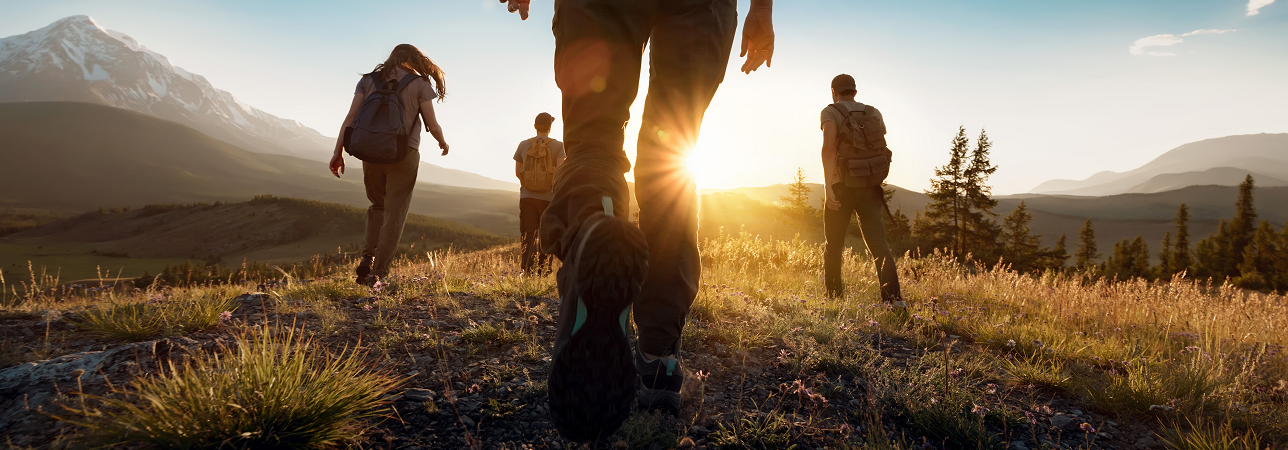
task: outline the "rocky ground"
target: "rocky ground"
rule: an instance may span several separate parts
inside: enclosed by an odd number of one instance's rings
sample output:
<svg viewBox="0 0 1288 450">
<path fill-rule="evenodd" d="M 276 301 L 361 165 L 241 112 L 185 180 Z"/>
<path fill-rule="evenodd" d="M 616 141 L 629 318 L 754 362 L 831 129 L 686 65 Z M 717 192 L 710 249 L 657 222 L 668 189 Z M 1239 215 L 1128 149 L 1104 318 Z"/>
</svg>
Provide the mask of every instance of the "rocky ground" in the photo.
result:
<svg viewBox="0 0 1288 450">
<path fill-rule="evenodd" d="M 222 351 L 237 331 L 267 324 L 304 328 L 335 349 L 356 345 L 366 348 L 375 367 L 406 378 L 386 418 L 371 429 L 364 447 L 422 449 L 561 449 L 582 447 L 559 438 L 548 419 L 545 386 L 558 299 L 535 297 L 501 303 L 465 292 L 452 292 L 449 301 L 431 298 L 405 300 L 395 305 L 377 302 L 375 296 L 336 300 L 331 323 L 314 310 L 271 294 L 251 293 L 238 297 L 238 306 L 228 321 L 212 331 L 138 343 L 111 342 L 77 330 L 75 312 L 0 313 L 0 333 L 7 355 L 25 354 L 40 361 L 7 361 L 0 371 L 0 434 L 17 447 L 42 447 L 74 432 L 75 427 L 55 418 L 87 395 L 104 395 L 136 378 L 166 370 L 166 361 L 177 362 L 197 354 Z M 682 355 L 689 378 L 684 391 L 685 407 L 678 417 L 637 411 L 619 433 L 589 448 L 716 448 L 730 436 L 763 433 L 762 448 L 834 448 L 847 442 L 856 447 L 877 434 L 906 440 L 918 449 L 959 448 L 961 443 L 925 440 L 898 414 L 873 414 L 886 408 L 872 403 L 869 379 L 848 371 L 812 370 L 792 361 L 784 341 L 774 340 L 742 352 L 716 341 L 688 342 Z M 1015 450 L 1086 447 L 1112 449 L 1162 448 L 1152 426 L 1094 412 L 1066 392 L 1027 386 L 993 386 L 1000 404 L 1033 414 L 1032 421 L 989 421 L 984 427 L 999 435 L 998 446 Z M 890 367 L 906 366 L 929 352 L 943 353 L 942 348 L 922 348 L 876 333 L 865 343 Z M 952 345 L 949 358 L 973 351 L 971 343 Z M 1095 434 L 1079 429 L 1083 423 L 1093 424 Z"/>
</svg>

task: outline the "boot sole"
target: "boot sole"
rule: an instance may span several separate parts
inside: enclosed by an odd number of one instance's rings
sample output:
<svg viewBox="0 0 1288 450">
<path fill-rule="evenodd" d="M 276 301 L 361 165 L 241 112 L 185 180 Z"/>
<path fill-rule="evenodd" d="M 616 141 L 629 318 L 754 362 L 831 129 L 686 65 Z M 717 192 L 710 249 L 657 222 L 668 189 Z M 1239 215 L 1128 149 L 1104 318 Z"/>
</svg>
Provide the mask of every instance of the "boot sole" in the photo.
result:
<svg viewBox="0 0 1288 450">
<path fill-rule="evenodd" d="M 578 248 L 573 270 L 575 286 L 571 290 L 571 297 L 561 300 L 584 305 L 584 323 L 553 356 L 548 391 L 552 422 L 564 437 L 576 441 L 590 441 L 607 437 L 617 430 L 629 415 L 639 381 L 634 367 L 631 347 L 623 328 L 629 309 L 638 294 L 647 270 L 647 245 L 638 229 L 630 223 L 612 217 L 591 223 Z"/>
</svg>

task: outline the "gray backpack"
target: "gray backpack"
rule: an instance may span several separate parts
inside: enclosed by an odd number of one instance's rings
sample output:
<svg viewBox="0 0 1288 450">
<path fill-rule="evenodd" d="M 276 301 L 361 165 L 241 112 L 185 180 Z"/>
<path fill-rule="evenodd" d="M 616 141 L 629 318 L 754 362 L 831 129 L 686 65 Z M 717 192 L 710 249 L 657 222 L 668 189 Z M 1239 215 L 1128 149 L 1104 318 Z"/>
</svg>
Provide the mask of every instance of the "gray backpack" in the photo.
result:
<svg viewBox="0 0 1288 450">
<path fill-rule="evenodd" d="M 407 154 L 410 123 L 406 124 L 404 103 L 399 93 L 417 78 L 416 74 L 405 75 L 400 81 L 381 82 L 379 72 L 368 73 L 377 89 L 366 97 L 352 125 L 345 130 L 345 151 L 363 162 L 390 164 L 401 162 Z"/>
</svg>

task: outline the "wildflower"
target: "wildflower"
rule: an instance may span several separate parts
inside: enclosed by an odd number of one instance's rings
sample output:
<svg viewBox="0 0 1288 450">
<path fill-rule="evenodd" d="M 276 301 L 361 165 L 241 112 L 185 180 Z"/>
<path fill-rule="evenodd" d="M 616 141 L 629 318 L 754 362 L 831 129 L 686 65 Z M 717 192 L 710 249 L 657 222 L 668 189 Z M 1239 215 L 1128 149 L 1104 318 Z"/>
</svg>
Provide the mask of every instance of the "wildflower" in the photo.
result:
<svg viewBox="0 0 1288 450">
<path fill-rule="evenodd" d="M 964 369 L 958 368 L 954 370 L 949 372 L 950 377 L 955 379 L 959 377 L 962 373 Z"/>
<path fill-rule="evenodd" d="M 1080 429 L 1086 433 L 1095 433 L 1096 429 L 1090 424 L 1085 422 L 1080 425 Z"/>
<path fill-rule="evenodd" d="M 870 320 L 868 324 L 872 327 L 877 327 L 880 325 L 878 321 L 874 320 Z"/>
<path fill-rule="evenodd" d="M 971 412 L 982 417 L 989 411 L 984 407 L 973 403 L 973 408 Z"/>
<path fill-rule="evenodd" d="M 932 397 L 929 402 L 931 405 L 939 403 L 937 399 Z"/>
<path fill-rule="evenodd" d="M 791 329 L 789 333 L 795 333 L 800 331 L 804 328 L 802 327 L 796 327 L 792 329 Z"/>
<path fill-rule="evenodd" d="M 995 394 L 997 391 L 998 386 L 996 384 L 990 383 L 986 385 L 986 390 L 988 394 Z"/>
<path fill-rule="evenodd" d="M 709 373 L 700 370 L 695 373 L 695 378 L 700 382 L 705 382 L 705 380 L 709 377 Z"/>
<path fill-rule="evenodd" d="M 1041 340 L 1034 339 L 1032 343 L 1035 346 L 1039 348 L 1043 348 L 1044 346 Z"/>
<path fill-rule="evenodd" d="M 1047 415 L 1053 414 L 1053 410 L 1047 405 L 1043 405 L 1040 407 L 1040 411 Z"/>
<path fill-rule="evenodd" d="M 1035 415 L 1031 412 L 1027 411 L 1024 412 L 1026 418 L 1030 423 L 1031 424 L 1035 424 L 1037 423 Z"/>
<path fill-rule="evenodd" d="M 475 394 L 481 392 L 482 388 L 477 384 L 473 384 L 468 388 L 468 393 L 473 394 Z"/>
<path fill-rule="evenodd" d="M 1016 342 L 1013 340 L 1008 340 L 1006 344 L 1007 347 L 1014 347 L 1016 346 Z"/>
<path fill-rule="evenodd" d="M 219 316 L 222 321 L 227 321 L 231 320 L 233 314 L 229 311 L 222 311 Z"/>
<path fill-rule="evenodd" d="M 842 424 L 839 428 L 839 432 L 844 436 L 848 436 L 851 430 L 850 431 L 850 426 L 847 424 Z"/>
<path fill-rule="evenodd" d="M 389 284 L 382 281 L 378 281 L 372 285 L 372 290 L 377 292 L 381 291 L 384 287 L 388 286 Z"/>
<path fill-rule="evenodd" d="M 366 311 L 370 311 L 372 308 L 370 304 L 367 304 L 363 306 L 363 310 Z"/>
</svg>

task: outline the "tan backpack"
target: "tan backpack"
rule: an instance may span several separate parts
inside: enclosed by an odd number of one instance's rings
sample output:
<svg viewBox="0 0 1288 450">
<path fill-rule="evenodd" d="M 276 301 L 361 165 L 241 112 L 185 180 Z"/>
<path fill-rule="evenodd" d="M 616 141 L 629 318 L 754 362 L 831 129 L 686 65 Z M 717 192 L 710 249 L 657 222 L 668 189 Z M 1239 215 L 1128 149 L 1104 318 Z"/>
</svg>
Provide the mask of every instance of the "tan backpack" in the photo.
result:
<svg viewBox="0 0 1288 450">
<path fill-rule="evenodd" d="M 521 186 L 525 189 L 532 192 L 548 192 L 552 190 L 554 177 L 554 157 L 548 147 L 548 138 L 537 137 L 530 140 L 530 144 L 525 153 L 522 165 L 521 176 Z"/>
<path fill-rule="evenodd" d="M 874 107 L 865 104 L 861 109 L 851 111 L 837 104 L 832 105 L 843 122 L 838 124 L 837 167 L 842 176 L 842 181 L 849 187 L 865 187 L 880 186 L 889 174 L 892 153 L 887 146 L 882 118 L 878 115 Z"/>
</svg>

